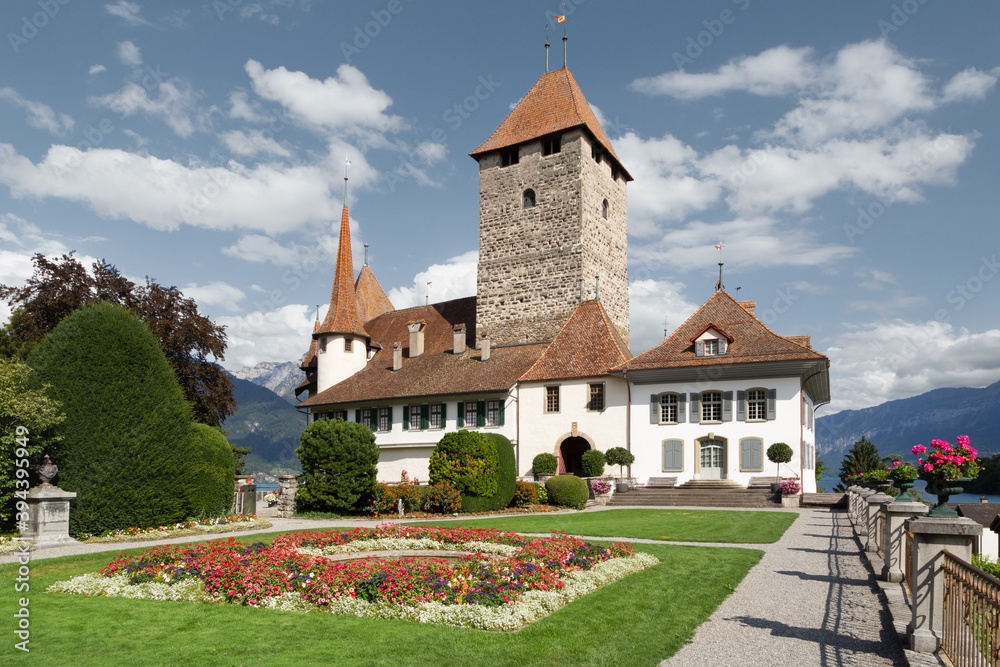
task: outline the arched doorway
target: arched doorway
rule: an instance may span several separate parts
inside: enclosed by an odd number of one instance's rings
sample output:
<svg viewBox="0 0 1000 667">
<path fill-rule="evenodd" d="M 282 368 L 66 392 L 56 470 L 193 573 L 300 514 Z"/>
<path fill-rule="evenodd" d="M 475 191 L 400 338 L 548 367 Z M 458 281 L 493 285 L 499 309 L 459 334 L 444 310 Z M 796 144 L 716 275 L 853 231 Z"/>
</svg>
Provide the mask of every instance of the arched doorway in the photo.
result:
<svg viewBox="0 0 1000 667">
<path fill-rule="evenodd" d="M 568 437 L 560 444 L 560 473 L 569 474 L 583 476 L 582 463 L 582 455 L 591 448 L 589 443 L 584 437 Z"/>
</svg>

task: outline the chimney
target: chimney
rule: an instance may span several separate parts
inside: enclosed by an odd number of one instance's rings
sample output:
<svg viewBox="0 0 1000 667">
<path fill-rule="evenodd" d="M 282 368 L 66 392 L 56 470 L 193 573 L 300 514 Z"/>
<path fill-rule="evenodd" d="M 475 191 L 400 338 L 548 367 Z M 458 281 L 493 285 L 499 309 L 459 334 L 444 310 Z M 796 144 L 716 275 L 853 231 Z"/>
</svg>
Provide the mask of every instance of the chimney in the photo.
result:
<svg viewBox="0 0 1000 667">
<path fill-rule="evenodd" d="M 490 357 L 491 349 L 490 339 L 488 335 L 487 335 L 482 338 L 481 345 L 481 361 L 488 361 Z"/>
<path fill-rule="evenodd" d="M 739 303 L 749 314 L 753 315 L 756 307 L 756 301 L 743 301 Z"/>
<path fill-rule="evenodd" d="M 416 358 L 422 355 L 424 350 L 424 330 L 426 322 L 419 320 L 406 323 L 409 331 L 409 358 Z"/>
<path fill-rule="evenodd" d="M 989 498 L 986 496 L 981 496 L 980 499 L 980 503 L 983 504 L 988 504 L 989 502 Z"/>
<path fill-rule="evenodd" d="M 402 344 L 398 342 L 393 345 L 393 362 L 392 371 L 399 371 L 402 366 Z"/>
<path fill-rule="evenodd" d="M 453 331 L 453 354 L 457 355 L 465 353 L 466 347 L 466 328 L 464 323 L 455 325 Z"/>
<path fill-rule="evenodd" d="M 787 337 L 787 339 L 798 344 L 802 345 L 807 348 L 812 349 L 811 344 L 811 337 L 807 335 L 808 336 L 791 336 Z"/>
</svg>

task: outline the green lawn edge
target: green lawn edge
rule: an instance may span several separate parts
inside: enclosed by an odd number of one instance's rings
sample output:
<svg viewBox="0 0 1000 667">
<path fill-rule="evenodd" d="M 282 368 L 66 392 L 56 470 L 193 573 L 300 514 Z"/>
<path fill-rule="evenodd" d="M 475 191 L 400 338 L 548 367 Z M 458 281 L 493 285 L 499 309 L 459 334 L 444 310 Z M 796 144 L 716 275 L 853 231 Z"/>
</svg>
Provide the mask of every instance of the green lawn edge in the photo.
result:
<svg viewBox="0 0 1000 667">
<path fill-rule="evenodd" d="M 49 584 L 100 568 L 125 550 L 30 562 L 30 592 L 14 592 L 18 564 L 0 565 L 0 615 L 8 619 L 10 641 L 0 649 L 3 664 L 73 665 L 105 665 L 111 659 L 121 664 L 295 665 L 325 663 L 356 665 L 465 665 L 486 662 L 492 665 L 653 665 L 677 652 L 762 557 L 763 551 L 741 548 L 719 548 L 636 544 L 636 548 L 659 557 L 661 564 L 608 586 L 515 633 L 490 632 L 391 620 L 363 619 L 325 614 L 300 614 L 233 606 L 85 597 L 43 592 Z M 19 597 L 29 597 L 31 639 L 28 654 L 13 648 Z M 242 542 L 268 541 L 280 532 L 237 537 Z"/>
<path fill-rule="evenodd" d="M 545 533 L 556 530 L 576 535 L 628 539 L 647 539 L 674 542 L 690 542 L 740 544 L 769 544 L 777 542 L 800 514 L 793 512 L 767 511 L 660 509 L 614 509 L 605 511 L 568 514 L 500 517 L 441 522 L 415 522 L 408 525 L 455 526 L 498 529 L 526 533 Z"/>
</svg>

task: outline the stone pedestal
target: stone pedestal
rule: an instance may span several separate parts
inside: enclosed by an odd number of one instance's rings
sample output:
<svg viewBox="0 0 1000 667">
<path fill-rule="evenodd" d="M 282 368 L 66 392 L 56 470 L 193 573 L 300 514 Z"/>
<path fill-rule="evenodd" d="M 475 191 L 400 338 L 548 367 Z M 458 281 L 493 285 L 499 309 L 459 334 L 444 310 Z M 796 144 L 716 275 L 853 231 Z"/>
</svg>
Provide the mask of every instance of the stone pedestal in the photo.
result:
<svg viewBox="0 0 1000 667">
<path fill-rule="evenodd" d="M 982 525 L 970 519 L 942 517 L 922 517 L 906 520 L 904 525 L 913 535 L 912 567 L 914 580 L 911 597 L 912 605 L 912 618 L 907 627 L 907 635 L 911 650 L 930 653 L 938 651 L 943 635 L 943 596 L 944 582 L 942 550 L 947 550 L 955 556 L 966 561 L 971 561 L 973 541 L 982 534 Z"/>
<path fill-rule="evenodd" d="M 791 495 L 781 495 L 781 503 L 783 507 L 788 508 L 797 508 L 801 506 L 801 502 L 802 496 L 798 494 Z"/>
<path fill-rule="evenodd" d="M 277 506 L 279 518 L 292 518 L 295 512 L 298 481 L 298 474 L 288 474 L 286 475 L 278 475 L 278 481 L 279 485 Z"/>
<path fill-rule="evenodd" d="M 880 492 L 868 495 L 866 499 L 865 513 L 867 529 L 865 539 L 863 540 L 864 547 L 867 552 L 874 553 L 878 551 L 878 524 L 881 507 L 893 502 L 894 498 L 886 494 Z"/>
<path fill-rule="evenodd" d="M 925 504 L 917 502 L 902 502 L 897 501 L 881 506 L 881 511 L 885 519 L 885 544 L 883 545 L 884 561 L 881 577 L 884 581 L 899 582 L 904 578 L 903 560 L 904 550 L 904 522 L 908 519 L 926 515 L 929 509 Z"/>
<path fill-rule="evenodd" d="M 873 490 L 862 488 L 857 494 L 857 498 L 855 506 L 855 517 L 854 519 L 856 531 L 863 544 L 868 533 L 867 508 L 867 498 L 875 493 Z"/>
<path fill-rule="evenodd" d="M 76 496 L 76 492 L 67 492 L 56 486 L 46 483 L 30 489 L 27 495 L 28 513 L 28 525 L 22 532 L 22 537 L 32 539 L 36 548 L 77 542 L 69 534 L 69 521 L 70 503 Z"/>
<path fill-rule="evenodd" d="M 857 514 L 858 512 L 857 503 L 859 499 L 858 494 L 862 488 L 856 485 L 852 485 L 847 488 L 847 497 L 848 517 L 853 525 L 857 525 Z"/>
</svg>

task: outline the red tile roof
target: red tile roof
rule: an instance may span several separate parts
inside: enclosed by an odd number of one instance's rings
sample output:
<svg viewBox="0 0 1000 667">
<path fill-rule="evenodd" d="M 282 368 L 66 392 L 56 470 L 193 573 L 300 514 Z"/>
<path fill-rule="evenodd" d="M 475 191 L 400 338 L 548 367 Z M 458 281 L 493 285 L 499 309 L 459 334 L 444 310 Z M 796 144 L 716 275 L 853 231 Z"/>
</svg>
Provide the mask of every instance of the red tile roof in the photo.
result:
<svg viewBox="0 0 1000 667">
<path fill-rule="evenodd" d="M 585 301 L 577 307 L 538 361 L 521 377 L 521 381 L 539 381 L 600 376 L 605 375 L 613 368 L 631 359 L 632 355 L 599 301 Z"/>
<path fill-rule="evenodd" d="M 351 333 L 361 336 L 368 337 L 358 312 L 353 279 L 353 266 L 350 235 L 348 210 L 345 204 L 342 214 L 338 250 L 331 295 L 330 307 L 320 328 L 314 335 L 321 333 Z"/>
<path fill-rule="evenodd" d="M 633 180 L 623 166 L 570 71 L 566 67 L 543 75 L 500 125 L 487 141 L 469 154 L 475 158 L 485 153 L 516 145 L 553 133 L 584 126 L 610 155 L 622 170 L 627 180 Z"/>
<path fill-rule="evenodd" d="M 378 316 L 394 310 L 393 306 L 370 267 L 365 263 L 360 272 L 354 286 L 358 313 L 362 323 L 366 323 Z"/>
<path fill-rule="evenodd" d="M 300 404 L 301 407 L 389 400 L 403 398 L 506 391 L 533 365 L 545 350 L 545 344 L 493 347 L 489 361 L 480 361 L 480 350 L 474 349 L 476 297 L 466 298 L 385 313 L 366 324 L 373 343 L 382 347 L 361 371 Z M 409 333 L 405 323 L 420 319 L 428 323 L 425 329 L 424 354 L 415 359 L 408 358 Z M 466 325 L 468 349 L 463 354 L 453 355 L 453 327 L 462 323 Z M 392 372 L 392 348 L 397 341 L 404 346 L 404 357 L 401 370 Z"/>
<path fill-rule="evenodd" d="M 314 337 L 311 341 L 310 346 L 304 359 L 300 365 L 301 370 L 305 370 L 316 367 L 317 363 L 318 349 L 318 340 Z M 314 335 L 319 330 L 320 322 L 314 322 L 313 331 Z"/>
<path fill-rule="evenodd" d="M 668 338 L 660 344 L 620 365 L 618 369 L 625 371 L 755 363 L 775 361 L 828 361 L 826 357 L 796 342 L 780 336 L 773 332 L 724 291 L 718 291 Z M 710 324 L 723 329 L 733 338 L 725 354 L 697 357 L 691 341 L 707 328 Z"/>
</svg>

